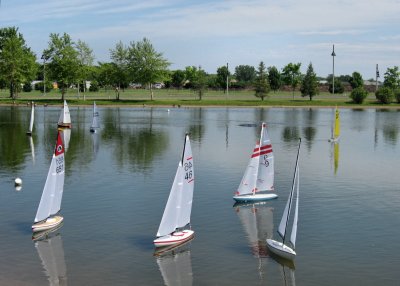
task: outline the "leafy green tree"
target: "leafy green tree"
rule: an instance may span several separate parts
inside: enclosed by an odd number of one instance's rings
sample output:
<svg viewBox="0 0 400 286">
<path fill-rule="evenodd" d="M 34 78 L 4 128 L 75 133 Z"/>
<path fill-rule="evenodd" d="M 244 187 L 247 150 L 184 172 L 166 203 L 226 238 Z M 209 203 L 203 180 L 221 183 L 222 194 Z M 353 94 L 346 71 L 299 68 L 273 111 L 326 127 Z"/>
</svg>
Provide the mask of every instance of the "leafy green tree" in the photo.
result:
<svg viewBox="0 0 400 286">
<path fill-rule="evenodd" d="M 227 66 L 222 66 L 217 69 L 217 71 L 216 82 L 218 87 L 225 90 L 226 88 L 227 83 L 227 79 L 230 75 L 230 74 L 229 70 Z"/>
<path fill-rule="evenodd" d="M 110 51 L 112 63 L 111 68 L 112 66 L 112 75 L 110 79 L 115 88 L 116 94 L 116 100 L 120 100 L 120 92 L 121 88 L 128 85 L 130 76 L 129 75 L 129 48 L 125 47 L 121 41 L 116 44 L 114 51 L 112 48 Z"/>
<path fill-rule="evenodd" d="M 152 84 L 158 82 L 162 82 L 169 79 L 169 73 L 167 69 L 170 64 L 163 56 L 163 54 L 156 51 L 151 43 L 147 38 L 143 38 L 143 40 L 138 42 L 131 42 L 128 50 L 129 66 L 130 71 L 133 76 L 134 80 L 144 85 L 148 85 L 150 88 L 151 101 L 153 98 L 154 97 Z"/>
<path fill-rule="evenodd" d="M 383 85 L 392 89 L 396 89 L 396 88 L 400 87 L 400 74 L 399 67 L 397 66 L 392 67 L 394 68 L 387 68 L 387 70 L 384 75 L 384 81 Z"/>
<path fill-rule="evenodd" d="M 397 100 L 397 103 L 400 103 L 400 88 L 397 88 L 394 92 L 396 100 Z"/>
<path fill-rule="evenodd" d="M 196 79 L 198 70 L 197 67 L 193 66 L 188 66 L 186 67 L 185 68 L 185 76 L 186 82 L 185 87 L 188 88 L 192 88 L 194 87 L 194 83 Z"/>
<path fill-rule="evenodd" d="M 86 82 L 88 79 L 91 73 L 91 67 L 93 66 L 94 58 L 93 51 L 88 45 L 88 44 L 80 40 L 79 39 L 76 45 L 76 49 L 78 53 L 79 66 L 80 66 L 79 70 L 79 74 L 78 91 L 79 93 L 79 82 L 82 82 L 83 86 L 83 90 L 85 93 L 86 89 Z"/>
<path fill-rule="evenodd" d="M 181 88 L 185 85 L 186 81 L 186 76 L 185 71 L 181 70 L 177 70 L 172 72 L 171 80 L 171 84 L 172 86 L 177 88 Z"/>
<path fill-rule="evenodd" d="M 334 84 L 334 93 L 337 94 L 343 94 L 344 90 L 344 87 L 342 81 L 338 78 L 335 77 Z M 332 78 L 331 76 L 331 80 L 329 84 L 329 88 L 328 89 L 330 93 L 333 93 L 333 87 Z"/>
<path fill-rule="evenodd" d="M 272 90 L 275 92 L 281 88 L 282 82 L 281 74 L 275 66 L 270 66 L 272 67 L 268 67 L 268 77 L 271 89 Z"/>
<path fill-rule="evenodd" d="M 297 86 L 300 84 L 301 80 L 301 73 L 300 71 L 301 63 L 293 64 L 295 63 L 290 63 L 284 67 L 282 71 L 282 78 L 284 83 L 292 87 L 292 91 L 293 97 L 294 99 L 294 92 Z"/>
<path fill-rule="evenodd" d="M 300 88 L 302 97 L 309 96 L 310 101 L 311 101 L 313 97 L 319 93 L 318 82 L 317 77 L 315 73 L 313 68 L 312 63 L 310 63 L 307 69 L 306 75 L 305 76 L 302 81 L 301 90 Z"/>
<path fill-rule="evenodd" d="M 199 68 L 196 73 L 196 75 L 193 81 L 193 88 L 197 91 L 199 98 L 199 100 L 202 100 L 202 96 L 203 96 L 208 86 L 207 73 L 199 67 Z"/>
<path fill-rule="evenodd" d="M 352 89 L 355 89 L 359 87 L 363 87 L 364 83 L 364 81 L 361 74 L 358 72 L 353 72 L 352 76 L 349 81 L 350 85 L 351 85 Z"/>
<path fill-rule="evenodd" d="M 251 86 L 254 81 L 256 77 L 256 71 L 254 67 L 249 65 L 240 65 L 235 67 L 235 71 L 234 75 L 239 83 L 239 85 L 243 87 L 247 87 Z"/>
<path fill-rule="evenodd" d="M 264 63 L 261 61 L 258 68 L 256 75 L 255 84 L 255 96 L 261 98 L 261 100 L 265 100 L 264 99 L 268 94 L 270 90 L 270 86 L 269 84 L 268 77 Z"/>
<path fill-rule="evenodd" d="M 393 100 L 394 94 L 394 90 L 391 88 L 387 86 L 384 86 L 380 88 L 375 92 L 375 95 L 377 99 L 380 103 L 386 104 L 390 104 Z"/>
<path fill-rule="evenodd" d="M 362 104 L 367 97 L 368 96 L 368 92 L 365 90 L 363 86 L 360 86 L 353 89 L 350 95 L 350 97 L 354 103 L 358 104 Z"/>
<path fill-rule="evenodd" d="M 11 98 L 16 99 L 20 88 L 22 84 L 29 82 L 35 78 L 36 74 L 37 66 L 35 62 L 36 58 L 34 53 L 28 48 L 22 35 L 19 33 L 17 28 L 13 27 L 14 28 L 6 28 L 0 29 L 0 77 L 9 87 Z"/>
<path fill-rule="evenodd" d="M 79 70 L 80 66 L 78 57 L 78 53 L 74 47 L 74 43 L 69 35 L 65 33 L 61 36 L 58 34 L 51 33 L 50 36 L 50 40 L 48 48 L 43 52 L 43 56 L 49 62 L 46 65 L 46 77 L 48 74 L 48 78 L 58 83 L 58 87 L 61 89 L 62 99 L 63 101 L 65 99 L 65 95 L 69 86 L 77 82 L 79 78 Z"/>
</svg>

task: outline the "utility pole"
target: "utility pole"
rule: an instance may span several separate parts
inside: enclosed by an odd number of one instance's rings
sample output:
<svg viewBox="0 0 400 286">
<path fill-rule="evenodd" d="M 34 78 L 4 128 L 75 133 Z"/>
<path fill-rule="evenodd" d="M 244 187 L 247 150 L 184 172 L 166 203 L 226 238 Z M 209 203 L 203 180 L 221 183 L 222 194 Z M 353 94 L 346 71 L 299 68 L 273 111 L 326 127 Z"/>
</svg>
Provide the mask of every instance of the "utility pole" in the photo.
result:
<svg viewBox="0 0 400 286">
<path fill-rule="evenodd" d="M 226 84 L 226 98 L 228 97 L 229 89 L 229 66 L 227 62 L 227 69 Z"/>
<path fill-rule="evenodd" d="M 45 96 L 46 94 L 46 83 L 45 72 L 45 68 L 46 58 L 44 54 L 43 54 L 41 58 L 42 60 L 43 58 L 43 91 L 44 91 L 43 95 Z"/>
<path fill-rule="evenodd" d="M 378 78 L 380 77 L 379 73 L 378 64 L 376 64 L 376 92 L 378 89 Z"/>
<path fill-rule="evenodd" d="M 333 50 L 331 55 L 333 59 L 333 70 L 332 85 L 332 92 L 334 96 L 335 93 L 334 83 L 335 81 L 334 62 L 334 58 L 336 55 L 334 49 L 334 44 L 333 46 Z"/>
</svg>

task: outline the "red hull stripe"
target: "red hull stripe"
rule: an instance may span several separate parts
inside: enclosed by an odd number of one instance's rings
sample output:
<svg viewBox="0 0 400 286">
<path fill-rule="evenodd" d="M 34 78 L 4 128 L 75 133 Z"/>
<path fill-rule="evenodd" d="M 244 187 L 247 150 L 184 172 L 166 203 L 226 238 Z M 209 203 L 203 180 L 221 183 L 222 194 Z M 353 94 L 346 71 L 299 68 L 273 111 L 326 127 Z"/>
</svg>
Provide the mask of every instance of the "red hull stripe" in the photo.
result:
<svg viewBox="0 0 400 286">
<path fill-rule="evenodd" d="M 164 241 L 160 242 L 156 242 L 156 244 L 161 244 L 172 243 L 172 242 L 174 243 L 184 241 L 192 237 L 194 235 L 191 235 L 183 239 L 177 240 Z"/>
</svg>

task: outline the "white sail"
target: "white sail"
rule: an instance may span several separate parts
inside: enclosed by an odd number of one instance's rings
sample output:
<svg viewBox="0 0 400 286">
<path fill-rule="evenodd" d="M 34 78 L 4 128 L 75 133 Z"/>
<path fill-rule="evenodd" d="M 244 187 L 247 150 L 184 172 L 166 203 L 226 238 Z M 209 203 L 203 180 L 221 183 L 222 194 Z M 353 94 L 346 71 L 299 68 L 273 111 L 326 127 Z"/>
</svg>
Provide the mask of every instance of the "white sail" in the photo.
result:
<svg viewBox="0 0 400 286">
<path fill-rule="evenodd" d="M 92 123 L 90 127 L 91 131 L 92 130 L 96 129 L 100 127 L 99 124 L 99 111 L 98 113 L 97 107 L 94 101 L 93 106 L 93 110 Z"/>
<path fill-rule="evenodd" d="M 30 123 L 28 133 L 32 133 L 33 129 L 34 119 L 34 104 L 32 101 L 31 108 L 31 112 Z"/>
<path fill-rule="evenodd" d="M 178 165 L 177 171 L 163 215 L 157 234 L 158 237 L 170 234 L 178 228 L 183 227 L 189 223 L 190 223 L 190 218 L 192 205 L 194 182 L 193 160 L 189 137 L 190 136 L 186 135 L 183 155 L 181 160 Z"/>
<path fill-rule="evenodd" d="M 287 222 L 289 218 L 292 201 L 292 190 L 291 193 L 290 193 L 287 201 L 285 207 L 278 229 L 278 233 L 280 234 L 282 238 L 285 237 L 286 229 Z"/>
<path fill-rule="evenodd" d="M 64 104 L 62 109 L 60 115 L 58 122 L 59 125 L 70 124 L 71 124 L 70 112 L 67 104 L 66 100 L 64 100 Z"/>
<path fill-rule="evenodd" d="M 256 186 L 258 190 L 263 191 L 269 191 L 274 189 L 274 157 L 272 148 L 271 141 L 268 134 L 266 124 L 262 123 L 261 135 L 260 140 L 260 144 L 258 172 L 257 182 Z"/>
<path fill-rule="evenodd" d="M 62 242 L 61 236 L 57 235 L 49 239 L 37 241 L 35 244 L 37 250 L 49 281 L 49 285 L 54 286 L 63 285 L 67 285 L 66 267 Z"/>
<path fill-rule="evenodd" d="M 290 240 L 293 246 L 294 249 L 295 247 L 297 232 L 298 213 L 299 197 L 299 169 L 297 165 L 297 173 L 296 178 L 297 176 L 296 187 L 296 201 L 294 217 L 293 222 L 292 230 Z"/>
<path fill-rule="evenodd" d="M 241 195 L 255 193 L 256 191 L 256 184 L 258 173 L 259 155 L 259 148 L 260 146 L 258 142 L 257 142 L 250 159 L 240 184 L 236 193 L 236 195 Z"/>
<path fill-rule="evenodd" d="M 58 132 L 56 145 L 47 177 L 37 212 L 36 216 L 34 221 L 36 222 L 44 220 L 50 216 L 56 214 L 60 210 L 63 191 L 65 173 L 64 172 L 64 148 L 60 133 Z"/>
</svg>

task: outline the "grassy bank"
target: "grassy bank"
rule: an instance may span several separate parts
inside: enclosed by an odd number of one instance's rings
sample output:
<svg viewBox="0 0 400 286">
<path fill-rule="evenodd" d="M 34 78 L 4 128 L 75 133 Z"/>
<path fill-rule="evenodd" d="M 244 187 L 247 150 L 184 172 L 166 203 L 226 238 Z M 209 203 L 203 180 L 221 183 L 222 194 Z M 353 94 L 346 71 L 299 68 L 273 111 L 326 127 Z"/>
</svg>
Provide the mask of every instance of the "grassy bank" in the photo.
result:
<svg viewBox="0 0 400 286">
<path fill-rule="evenodd" d="M 308 97 L 301 97 L 300 92 L 295 92 L 294 96 L 289 92 L 271 92 L 267 98 L 262 101 L 254 96 L 254 91 L 231 91 L 227 94 L 222 91 L 208 91 L 200 101 L 196 92 L 189 90 L 184 90 L 166 89 L 154 90 L 154 101 L 150 100 L 150 91 L 141 89 L 130 89 L 120 92 L 120 101 L 115 100 L 116 95 L 114 91 L 105 91 L 81 93 L 78 95 L 77 90 L 69 90 L 66 96 L 69 105 L 91 105 L 94 100 L 99 105 L 167 106 L 241 106 L 257 107 L 261 106 L 291 106 L 295 107 L 308 106 L 322 107 L 334 106 L 354 108 L 366 108 L 370 107 L 379 108 L 400 108 L 400 104 L 394 103 L 388 105 L 384 105 L 377 102 L 374 94 L 370 93 L 364 103 L 360 105 L 352 103 L 347 94 L 339 95 L 333 95 L 329 93 L 322 93 L 315 97 L 310 101 Z M 52 91 L 44 95 L 38 91 L 26 92 L 21 92 L 15 102 L 9 98 L 8 90 L 0 90 L 0 104 L 26 104 L 33 100 L 40 105 L 59 105 L 61 102 L 61 94 L 57 91 Z"/>
</svg>

